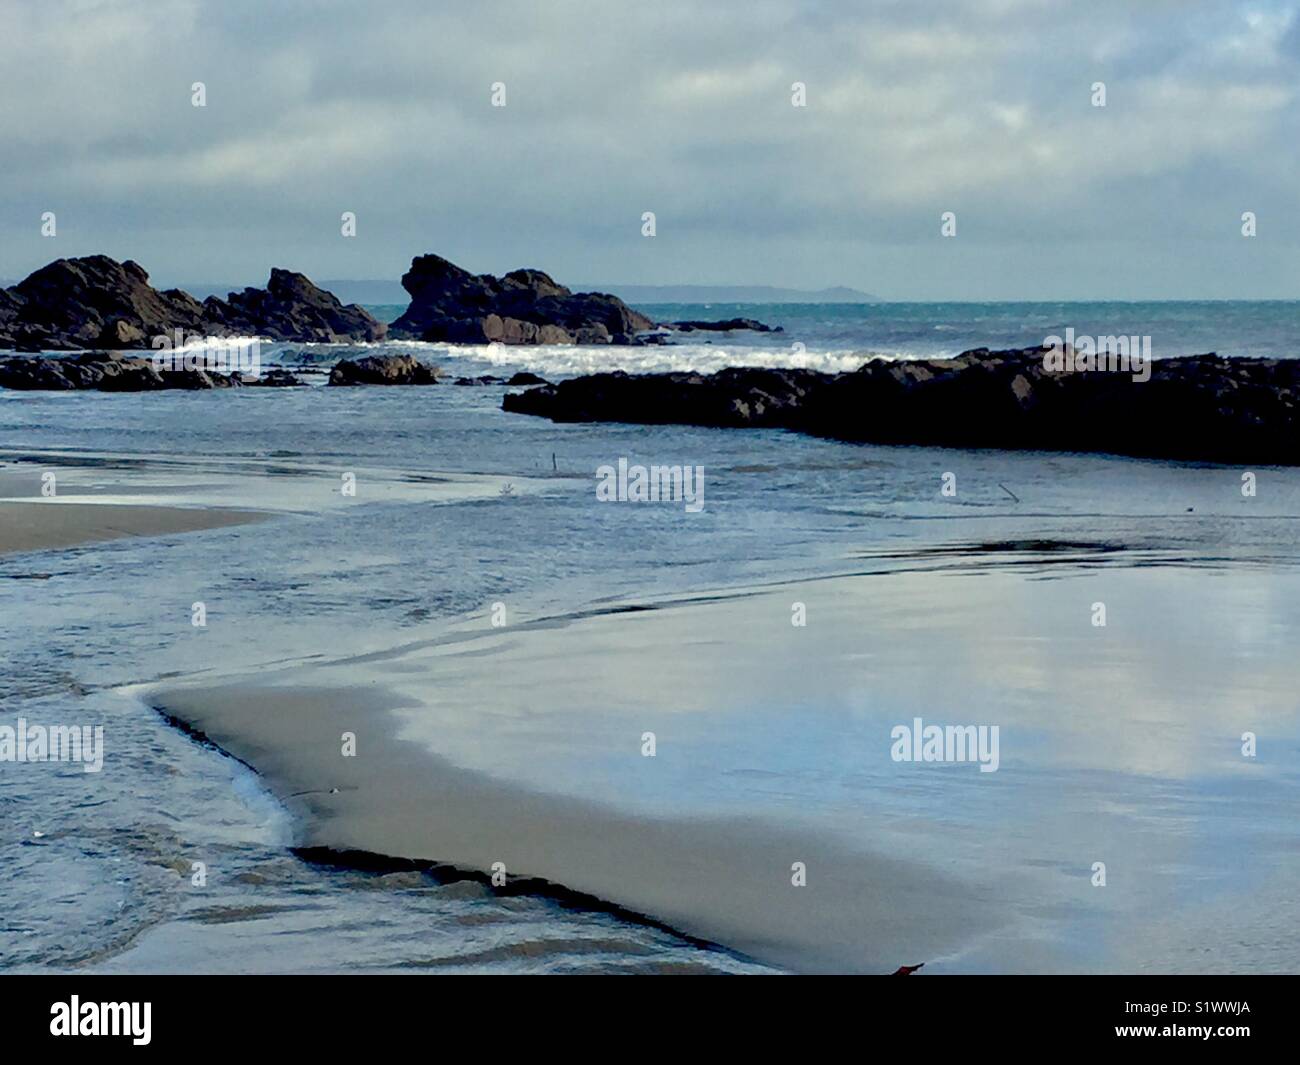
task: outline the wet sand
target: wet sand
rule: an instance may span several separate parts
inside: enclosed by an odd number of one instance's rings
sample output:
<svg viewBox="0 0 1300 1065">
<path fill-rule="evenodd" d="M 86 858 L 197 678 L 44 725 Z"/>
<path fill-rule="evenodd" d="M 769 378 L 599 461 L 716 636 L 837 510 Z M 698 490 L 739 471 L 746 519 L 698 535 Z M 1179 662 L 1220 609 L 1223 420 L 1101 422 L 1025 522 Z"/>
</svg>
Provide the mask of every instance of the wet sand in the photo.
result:
<svg viewBox="0 0 1300 1065">
<path fill-rule="evenodd" d="M 0 555 L 59 549 L 135 536 L 162 536 L 250 523 L 282 513 L 316 514 L 324 510 L 374 502 L 417 501 L 454 502 L 538 490 L 533 479 L 359 469 L 348 471 L 358 486 L 353 496 L 343 494 L 339 470 L 300 460 L 211 459 L 186 461 L 86 453 L 7 452 L 22 461 L 7 464 L 0 458 Z M 42 490 L 45 475 L 55 477 L 55 494 L 48 498 Z"/>
<path fill-rule="evenodd" d="M 302 845 L 440 862 L 488 874 L 499 861 L 509 875 L 540 877 L 569 890 L 588 894 L 766 963 L 807 971 L 892 971 L 897 965 L 949 951 L 982 925 L 972 904 L 972 890 L 916 864 L 859 852 L 821 837 L 746 818 L 693 818 L 688 822 L 632 816 L 604 804 L 530 790 L 452 764 L 419 745 L 396 740 L 392 693 L 371 689 L 288 689 L 242 686 L 154 693 L 153 703 L 259 770 L 277 796 L 304 819 Z M 793 887 L 791 866 L 798 861 L 810 869 L 810 887 Z M 357 735 L 358 756 L 342 758 L 340 739 L 346 731 Z"/>
<path fill-rule="evenodd" d="M 55 550 L 137 536 L 164 536 L 242 524 L 260 520 L 266 516 L 251 511 L 65 502 L 33 503 L 2 501 L 0 505 L 0 555 Z"/>
<path fill-rule="evenodd" d="M 481 617 L 444 636 L 319 665 L 142 692 L 149 702 L 253 766 L 299 818 L 302 845 L 389 855 L 544 879 L 619 905 L 766 963 L 801 972 L 885 972 L 924 960 L 930 971 L 1236 971 L 1277 953 L 1275 912 L 1243 922 L 1272 932 L 1241 936 L 1242 915 L 1300 871 L 1300 856 L 1279 845 L 1296 802 L 1295 784 L 1276 760 L 1300 735 L 1289 633 L 1296 631 L 1295 572 L 1213 568 L 1150 552 L 1102 562 L 1032 547 L 1004 562 L 983 549 L 943 564 L 977 569 L 917 572 L 929 559 L 893 560 L 903 568 L 526 622 L 496 631 Z M 935 723 L 999 725 L 1002 764 L 990 774 L 970 765 L 896 763 L 890 756 L 892 726 L 917 716 Z M 1246 729 L 1269 738 L 1264 756 L 1245 760 L 1237 748 Z M 1112 612 L 1107 628 L 1090 624 L 1090 605 L 1102 597 Z M 791 627 L 792 602 L 807 605 L 808 628 Z M 657 756 L 641 756 L 645 730 L 657 733 Z M 805 863 L 807 887 L 792 885 L 792 863 Z M 356 734 L 356 757 L 341 754 L 345 732 Z M 1108 864 L 1109 884 L 1094 885 L 1096 861 Z"/>
</svg>

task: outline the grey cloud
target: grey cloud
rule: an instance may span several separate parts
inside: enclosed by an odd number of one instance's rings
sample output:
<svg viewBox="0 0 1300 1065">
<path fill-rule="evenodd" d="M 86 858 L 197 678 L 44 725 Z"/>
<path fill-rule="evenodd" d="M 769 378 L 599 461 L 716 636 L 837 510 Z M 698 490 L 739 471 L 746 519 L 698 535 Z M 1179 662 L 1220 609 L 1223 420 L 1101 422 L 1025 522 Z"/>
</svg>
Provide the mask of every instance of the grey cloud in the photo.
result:
<svg viewBox="0 0 1300 1065">
<path fill-rule="evenodd" d="M 563 278 L 633 282 L 849 284 L 902 298 L 1010 298 L 1293 295 L 1300 224 L 1295 219 L 1297 18 L 1292 4 L 1227 5 L 1216 0 L 1072 3 L 1055 0 L 938 0 L 932 3 L 723 2 L 426 4 L 13 0 L 0 10 L 3 167 L 0 171 L 0 274 L 17 276 L 56 256 L 100 251 L 139 259 L 160 281 L 262 280 L 273 263 L 319 276 L 398 276 L 413 254 L 435 249 L 479 270 L 538 265 Z M 1258 212 L 1261 235 L 1247 250 L 1237 232 L 1241 210 Z M 958 212 L 958 239 L 938 239 L 939 212 Z M 59 213 L 59 237 L 41 239 L 38 220 L 45 209 Z M 339 213 L 358 213 L 358 238 L 339 237 Z M 1109 107 L 1089 106 L 1092 81 L 1107 82 Z M 809 107 L 790 107 L 791 82 L 807 82 Z M 640 237 L 642 211 L 657 212 L 659 237 Z M 190 107 L 190 83 L 207 83 L 209 107 Z M 489 107 L 491 82 L 506 82 L 509 106 Z"/>
</svg>

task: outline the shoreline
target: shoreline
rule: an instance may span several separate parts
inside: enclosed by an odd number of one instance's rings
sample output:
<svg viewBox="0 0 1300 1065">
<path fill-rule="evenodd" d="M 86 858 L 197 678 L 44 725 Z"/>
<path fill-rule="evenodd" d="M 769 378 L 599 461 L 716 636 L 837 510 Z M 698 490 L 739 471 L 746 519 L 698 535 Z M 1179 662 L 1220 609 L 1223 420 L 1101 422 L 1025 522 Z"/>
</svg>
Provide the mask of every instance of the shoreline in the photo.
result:
<svg viewBox="0 0 1300 1065">
<path fill-rule="evenodd" d="M 0 500 L 0 557 L 58 551 L 135 537 L 163 537 L 266 521 L 269 515 L 254 511 L 234 509 L 53 501 L 45 502 L 25 502 Z"/>
<path fill-rule="evenodd" d="M 461 767 L 395 735 L 380 721 L 403 702 L 375 688 L 274 688 L 243 684 L 189 689 L 156 688 L 145 699 L 153 709 L 254 770 L 274 797 L 290 811 L 301 832 L 295 852 L 375 855 L 401 863 L 452 867 L 481 882 L 502 862 L 509 879 L 499 894 L 529 893 L 529 883 L 549 885 L 542 897 L 596 899 L 615 915 L 630 914 L 692 942 L 709 944 L 739 958 L 796 972 L 883 973 L 955 952 L 969 932 L 992 930 L 968 907 L 968 889 L 918 864 L 847 848 L 833 840 L 742 818 L 641 818 L 598 802 L 541 792 Z M 823 878 L 831 875 L 875 885 L 890 903 L 845 892 L 809 908 L 789 882 L 788 862 L 769 863 L 769 851 L 803 860 Z M 338 757 L 337 737 L 350 730 L 370 753 L 353 761 Z"/>
<path fill-rule="evenodd" d="M 1281 665 L 1258 678 L 1247 710 L 1230 678 L 1237 654 L 1208 635 L 1188 654 L 1183 630 L 1134 644 L 1162 616 L 1196 616 L 1223 594 L 1205 585 L 1194 560 L 1153 569 L 1145 552 L 1121 552 L 1105 575 L 1114 630 L 1092 630 L 1090 654 L 1036 637 L 1043 618 L 1078 612 L 1098 576 L 1073 557 L 1034 544 L 973 580 L 968 568 L 830 575 L 772 588 L 742 586 L 674 600 L 537 618 L 497 631 L 469 617 L 435 638 L 278 670 L 143 685 L 144 701 L 254 769 L 299 824 L 298 847 L 309 854 L 353 852 L 466 870 L 480 883 L 502 863 L 513 890 L 535 880 L 602 901 L 757 962 L 796 972 L 889 973 L 924 961 L 928 971 L 1099 972 L 1151 963 L 1140 929 L 1159 920 L 1167 963 L 1187 958 L 1188 942 L 1210 943 L 1230 970 L 1251 962 L 1214 930 L 1224 907 L 1250 910 L 1252 885 L 1286 857 L 1269 847 L 1243 871 L 1216 859 L 1238 824 L 1215 811 L 1214 798 L 1227 782 L 1253 780 L 1266 809 L 1286 782 L 1261 776 L 1222 746 L 1245 715 L 1280 739 L 1294 732 L 1293 671 Z M 914 766 L 890 757 L 891 726 L 919 717 L 929 722 L 991 722 L 1002 727 L 1001 765 L 987 774 L 973 766 Z M 1169 837 L 1141 812 L 1174 792 L 1198 820 L 1195 838 Z M 1192 908 L 1178 890 L 1187 863 L 1223 886 L 1213 903 Z M 790 600 L 805 602 L 817 625 L 815 644 L 791 631 Z M 1088 882 L 1091 861 L 1109 863 L 1117 883 L 1103 893 Z M 1133 698 L 1144 706 L 1144 733 L 1133 737 L 1122 726 Z M 1280 578 L 1234 568 L 1244 591 Z M 1088 669 L 1095 654 L 1106 654 L 1113 675 L 1103 684 Z M 943 647 L 950 677 L 934 676 L 932 648 Z M 657 758 L 638 750 L 646 729 L 658 734 Z M 808 887 L 791 883 L 792 862 L 805 863 Z M 1177 935 L 1175 916 L 1197 930 L 1191 940 Z M 355 756 L 342 753 L 347 733 L 355 738 Z M 1048 694 L 1043 677 L 1064 678 Z"/>
</svg>

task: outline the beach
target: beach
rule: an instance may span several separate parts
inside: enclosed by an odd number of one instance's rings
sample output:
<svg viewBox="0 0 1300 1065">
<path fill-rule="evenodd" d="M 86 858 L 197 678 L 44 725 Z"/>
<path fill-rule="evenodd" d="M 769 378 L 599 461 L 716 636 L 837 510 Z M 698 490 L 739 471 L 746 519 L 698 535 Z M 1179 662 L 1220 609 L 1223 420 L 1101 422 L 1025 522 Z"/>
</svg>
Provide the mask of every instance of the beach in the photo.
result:
<svg viewBox="0 0 1300 1065">
<path fill-rule="evenodd" d="M 1243 830 L 1247 810 L 1286 806 L 1292 786 L 1279 756 L 1300 734 L 1290 695 L 1298 677 L 1285 656 L 1260 667 L 1245 690 L 1238 681 L 1262 648 L 1171 618 L 1209 614 L 1234 627 L 1290 628 L 1296 620 L 1277 581 L 1221 573 L 1241 602 L 1226 602 L 1194 564 L 1111 556 L 1090 580 L 1087 550 L 1061 559 L 1039 544 L 1006 559 L 982 551 L 918 572 L 899 558 L 873 573 L 527 623 L 502 633 L 483 620 L 440 641 L 221 683 L 149 689 L 149 703 L 253 766 L 302 821 L 301 846 L 443 862 L 487 876 L 500 867 L 617 904 L 764 963 L 799 972 L 884 972 L 923 960 L 935 971 L 1099 971 L 1196 966 L 1195 953 L 1164 944 L 1142 957 L 1143 926 L 1188 912 L 1218 967 L 1247 968 L 1282 945 L 1240 936 L 1243 918 L 1216 935 L 1206 913 L 1240 913 L 1277 896 L 1297 869 L 1290 855 L 1257 853 L 1280 822 Z M 916 720 L 999 723 L 999 758 L 987 767 L 892 762 L 891 727 Z M 1087 621 L 1089 586 L 1103 585 L 1115 620 L 1099 633 Z M 1269 737 L 1270 755 L 1244 760 L 1239 749 L 1243 730 Z M 817 624 L 804 633 L 789 626 L 790 602 L 805 603 Z M 1212 903 L 1184 897 L 1188 876 L 1214 887 Z M 1268 586 L 1276 596 L 1270 609 L 1249 605 Z M 1095 885 L 1095 861 L 1104 861 L 1109 882 Z M 806 868 L 806 887 L 791 882 L 796 862 Z M 656 753 L 644 755 L 645 732 L 655 733 Z"/>
<path fill-rule="evenodd" d="M 1280 971 L 1294 955 L 1293 755 L 1300 737 L 1292 659 L 1300 472 L 1261 466 L 1253 497 L 1233 467 L 1084 455 L 864 446 L 764 430 L 557 424 L 500 411 L 502 388 L 439 386 L 156 395 L 47 395 L 5 407 L 4 509 L 131 511 L 103 526 L 139 535 L 8 554 L 0 564 L 0 618 L 14 664 L 3 689 L 9 717 L 104 725 L 104 771 L 28 767 L 4 780 L 21 813 L 8 827 L 9 964 L 27 970 L 148 971 L 785 972 L 885 972 L 924 962 L 926 972 Z M 704 467 L 704 507 L 600 500 L 597 470 L 620 460 Z M 897 747 L 929 726 L 997 730 L 997 748 L 942 762 Z M 54 891 L 82 908 L 78 922 L 49 924 L 39 901 Z M 53 471 L 60 498 L 38 502 L 43 473 Z"/>
</svg>

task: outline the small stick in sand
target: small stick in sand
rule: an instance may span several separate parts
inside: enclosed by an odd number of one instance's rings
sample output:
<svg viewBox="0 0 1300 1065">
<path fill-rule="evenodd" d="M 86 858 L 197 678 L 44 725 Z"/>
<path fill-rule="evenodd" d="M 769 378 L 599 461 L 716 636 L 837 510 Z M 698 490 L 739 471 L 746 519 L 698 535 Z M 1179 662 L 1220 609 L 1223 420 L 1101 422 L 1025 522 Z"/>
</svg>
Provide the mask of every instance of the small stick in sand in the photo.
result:
<svg viewBox="0 0 1300 1065">
<path fill-rule="evenodd" d="M 1011 497 L 1015 502 L 1019 503 L 1020 499 L 1008 488 L 999 481 L 999 487 Z"/>
</svg>

